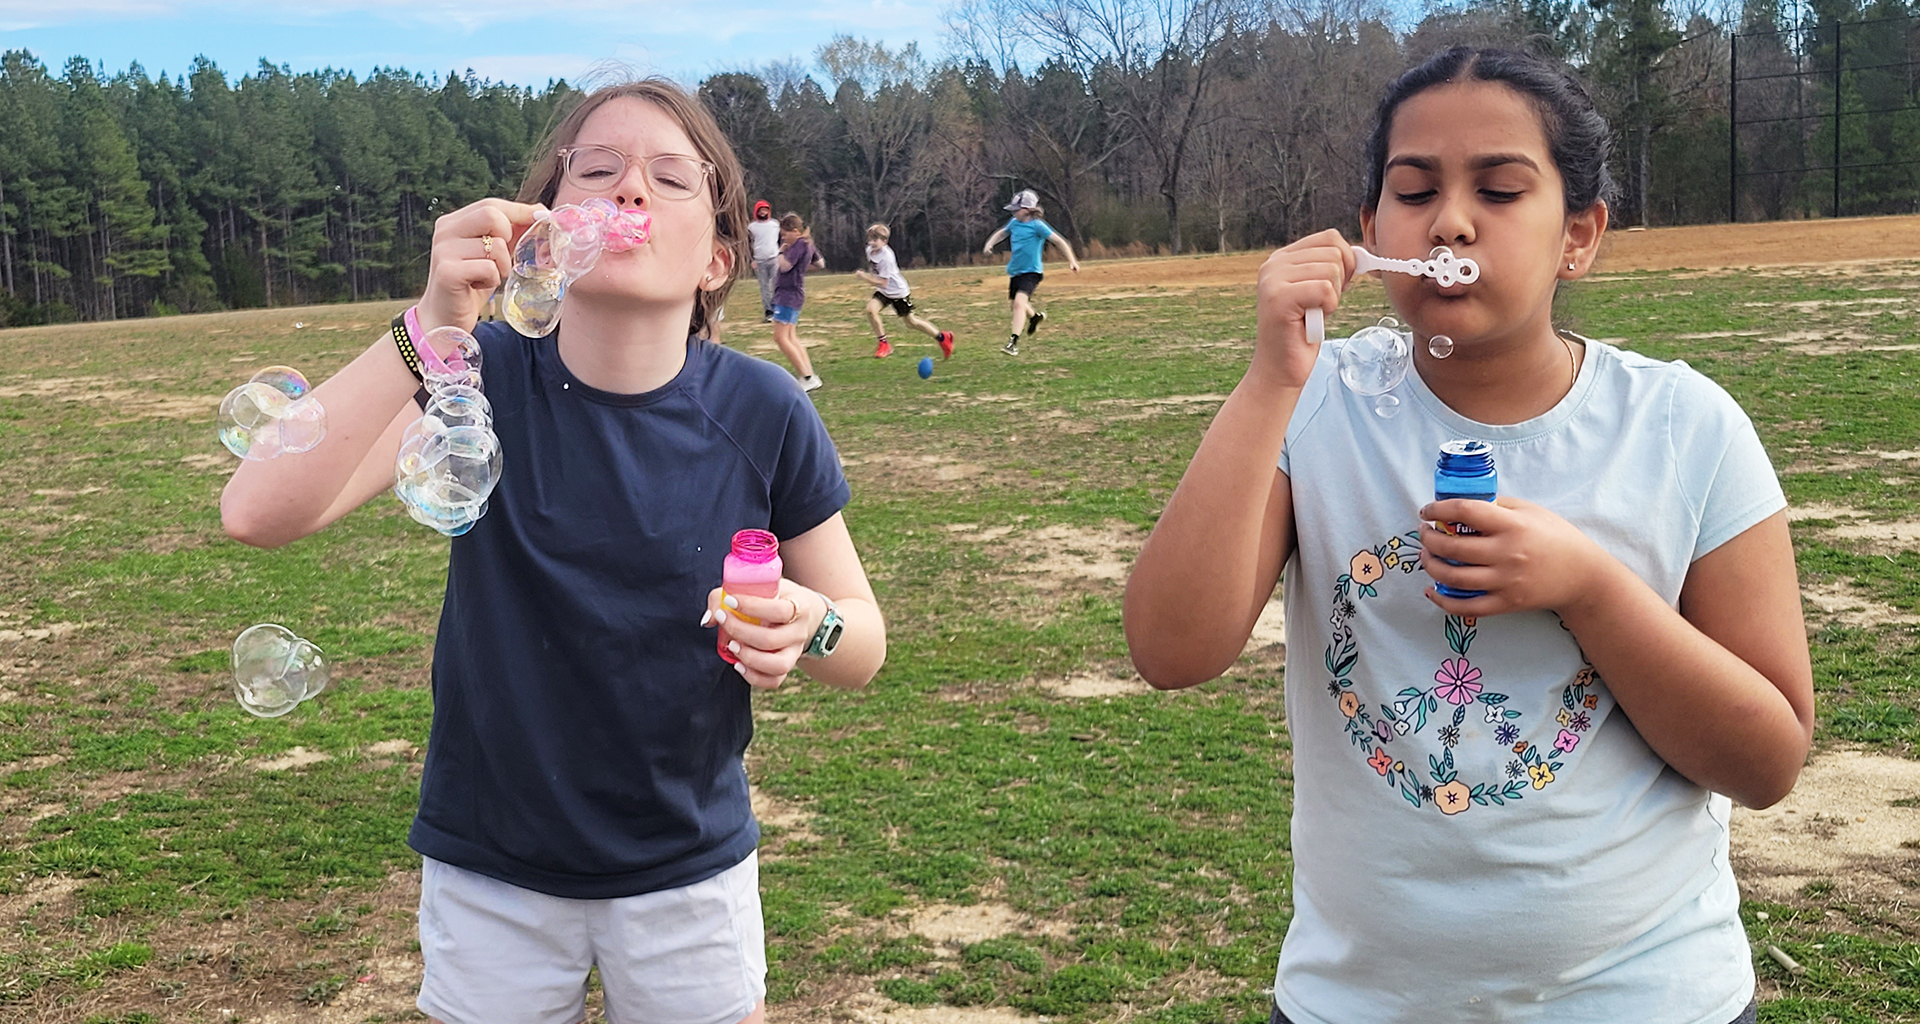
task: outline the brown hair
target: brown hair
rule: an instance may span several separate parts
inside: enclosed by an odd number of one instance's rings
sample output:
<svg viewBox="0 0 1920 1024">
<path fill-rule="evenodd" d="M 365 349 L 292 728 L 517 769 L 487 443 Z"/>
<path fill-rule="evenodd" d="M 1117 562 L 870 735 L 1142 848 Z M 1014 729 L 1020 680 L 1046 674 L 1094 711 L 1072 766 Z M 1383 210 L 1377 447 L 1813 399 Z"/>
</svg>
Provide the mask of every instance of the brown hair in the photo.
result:
<svg viewBox="0 0 1920 1024">
<path fill-rule="evenodd" d="M 799 214 L 795 212 L 789 212 L 781 216 L 779 223 L 782 230 L 796 232 L 803 237 L 810 238 L 810 231 Z"/>
<path fill-rule="evenodd" d="M 867 227 L 866 236 L 870 239 L 877 238 L 883 242 L 890 240 L 890 230 L 887 225 L 880 223 L 876 223 Z"/>
<path fill-rule="evenodd" d="M 519 202 L 552 205 L 563 173 L 558 149 L 573 144 L 589 115 L 613 99 L 632 98 L 651 103 L 665 112 L 686 132 L 698 155 L 715 167 L 709 193 L 715 210 L 714 238 L 730 255 L 728 276 L 716 290 L 698 290 L 688 332 L 701 333 L 723 306 L 734 282 L 742 273 L 747 260 L 746 227 L 749 217 L 742 170 L 733 148 L 705 105 L 666 78 L 651 77 L 598 89 L 579 100 L 539 144 L 517 197 Z"/>
</svg>

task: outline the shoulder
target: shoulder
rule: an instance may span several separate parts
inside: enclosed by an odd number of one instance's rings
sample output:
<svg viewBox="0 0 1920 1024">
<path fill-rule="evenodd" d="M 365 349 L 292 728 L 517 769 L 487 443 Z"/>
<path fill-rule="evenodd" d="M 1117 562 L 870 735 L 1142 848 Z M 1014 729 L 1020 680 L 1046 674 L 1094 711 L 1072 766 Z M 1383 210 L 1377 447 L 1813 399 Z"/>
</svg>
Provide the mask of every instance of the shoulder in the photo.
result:
<svg viewBox="0 0 1920 1024">
<path fill-rule="evenodd" d="M 719 344 L 702 340 L 691 343 L 688 352 L 688 359 L 697 363 L 696 378 L 701 405 L 712 415 L 729 418 L 751 411 L 775 412 L 785 417 L 804 405 L 811 412 L 811 404 L 791 375 L 773 363 Z"/>
<path fill-rule="evenodd" d="M 1682 360 L 1661 360 L 1602 341 L 1582 338 L 1599 373 L 1598 385 L 1609 393 L 1606 400 L 1624 406 L 1640 416 L 1661 415 L 1669 418 L 1671 431 L 1684 436 L 1705 429 L 1750 426 L 1746 412 L 1721 385 Z"/>
</svg>

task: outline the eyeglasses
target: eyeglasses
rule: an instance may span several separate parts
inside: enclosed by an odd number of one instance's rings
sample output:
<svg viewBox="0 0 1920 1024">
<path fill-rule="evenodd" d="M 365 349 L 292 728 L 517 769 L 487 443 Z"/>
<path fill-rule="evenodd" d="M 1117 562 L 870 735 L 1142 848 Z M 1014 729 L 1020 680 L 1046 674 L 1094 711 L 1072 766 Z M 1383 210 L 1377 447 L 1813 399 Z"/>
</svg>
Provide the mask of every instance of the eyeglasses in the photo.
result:
<svg viewBox="0 0 1920 1024">
<path fill-rule="evenodd" d="M 640 160 L 611 147 L 594 145 L 558 149 L 566 181 L 577 188 L 590 193 L 608 192 L 623 178 L 630 163 L 639 163 L 643 168 L 648 189 L 653 196 L 663 200 L 682 201 L 694 198 L 701 193 L 706 179 L 717 171 L 713 164 L 684 155 L 666 154 Z"/>
</svg>

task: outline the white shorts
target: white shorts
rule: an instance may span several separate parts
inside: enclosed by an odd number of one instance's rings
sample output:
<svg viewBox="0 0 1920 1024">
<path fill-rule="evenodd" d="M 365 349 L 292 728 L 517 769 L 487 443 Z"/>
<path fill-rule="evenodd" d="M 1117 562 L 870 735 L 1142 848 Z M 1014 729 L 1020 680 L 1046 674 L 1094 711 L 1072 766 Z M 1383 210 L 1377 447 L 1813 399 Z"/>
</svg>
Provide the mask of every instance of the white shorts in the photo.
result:
<svg viewBox="0 0 1920 1024">
<path fill-rule="evenodd" d="M 735 1024 L 748 1015 L 765 996 L 766 959 L 755 853 L 715 877 L 688 886 L 616 899 L 567 899 L 533 891 L 424 857 L 418 929 L 425 970 L 417 1007 L 444 1024 L 577 1024 L 584 1019 L 587 972 L 598 966 L 609 1024 Z"/>
</svg>

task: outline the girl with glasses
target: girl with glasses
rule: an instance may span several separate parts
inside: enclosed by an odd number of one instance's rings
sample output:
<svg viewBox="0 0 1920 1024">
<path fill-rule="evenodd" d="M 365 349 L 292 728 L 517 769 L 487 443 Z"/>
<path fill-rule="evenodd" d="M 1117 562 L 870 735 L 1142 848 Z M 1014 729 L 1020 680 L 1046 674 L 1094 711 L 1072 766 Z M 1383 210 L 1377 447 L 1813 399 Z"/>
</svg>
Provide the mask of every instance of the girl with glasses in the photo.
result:
<svg viewBox="0 0 1920 1024">
<path fill-rule="evenodd" d="M 832 442 L 805 395 L 771 364 L 701 340 L 745 261 L 746 209 L 740 165 L 706 108 L 673 84 L 652 79 L 593 92 L 560 123 L 535 160 L 517 201 L 485 199 L 438 219 L 417 328 L 399 326 L 316 390 L 330 413 L 328 440 L 302 457 L 242 464 L 223 495 L 223 524 L 234 538 L 271 547 L 317 531 L 391 485 L 401 432 L 421 413 L 401 342 L 422 346 L 433 327 L 456 326 L 475 333 L 505 467 L 486 514 L 454 541 L 433 666 L 434 720 L 410 844 L 423 855 L 420 942 L 426 967 L 418 1007 L 444 1024 L 579 1024 L 590 970 L 598 968 L 610 1022 L 758 1022 L 764 1019 L 765 954 L 745 754 L 753 690 L 779 687 L 795 667 L 828 686 L 858 688 L 885 660 L 884 624 L 840 511 L 850 496 Z M 536 340 L 477 316 L 506 275 L 514 242 L 542 209 L 599 196 L 651 216 L 649 243 L 607 255 L 567 289 L 557 332 Z M 785 569 L 775 597 L 722 596 L 717 587 L 735 530 L 771 530 Z M 712 629 L 724 624 L 737 665 L 720 658 Z"/>
</svg>

